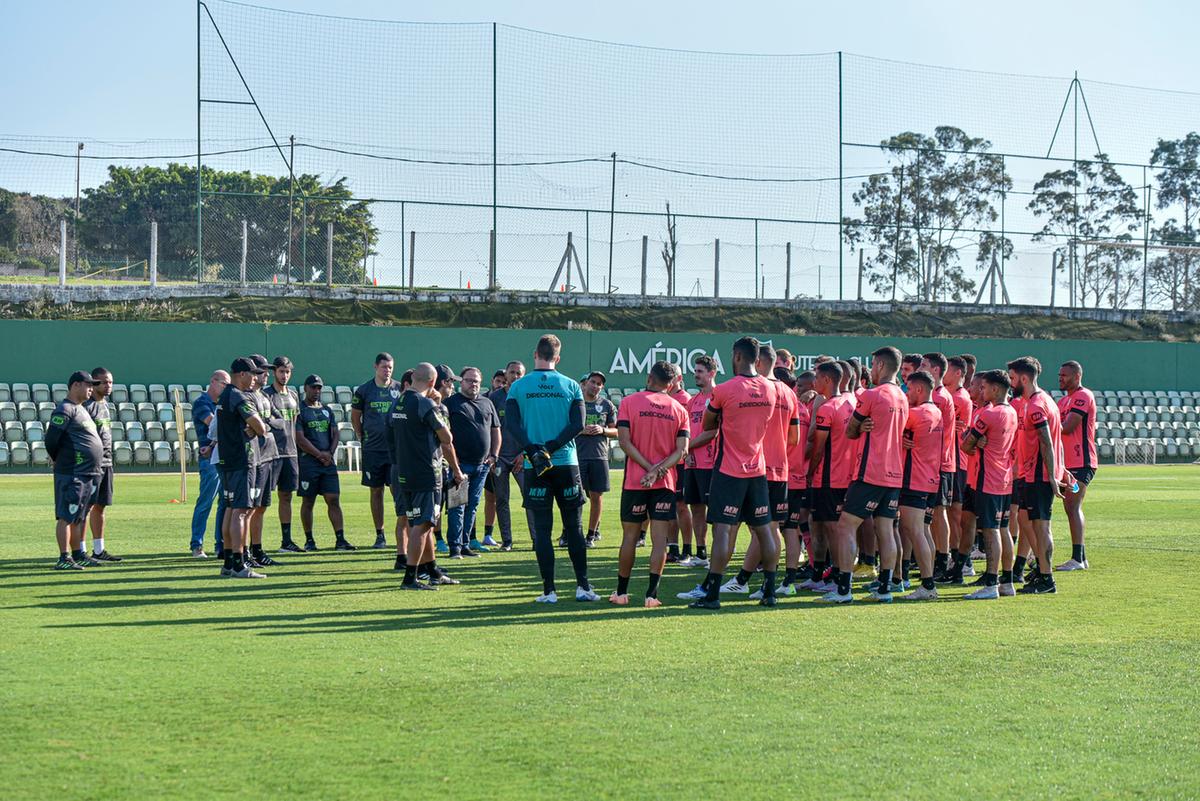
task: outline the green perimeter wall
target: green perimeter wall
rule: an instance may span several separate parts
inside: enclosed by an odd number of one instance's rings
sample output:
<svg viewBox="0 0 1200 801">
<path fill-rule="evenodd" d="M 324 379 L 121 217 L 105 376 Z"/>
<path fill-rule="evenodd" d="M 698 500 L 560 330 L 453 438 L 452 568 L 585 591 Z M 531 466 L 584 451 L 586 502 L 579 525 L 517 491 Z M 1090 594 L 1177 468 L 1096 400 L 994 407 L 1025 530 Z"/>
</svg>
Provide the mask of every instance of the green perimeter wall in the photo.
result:
<svg viewBox="0 0 1200 801">
<path fill-rule="evenodd" d="M 354 385 L 370 379 L 374 355 L 383 349 L 394 354 L 399 371 L 421 360 L 449 363 L 456 370 L 467 364 L 480 367 L 487 377 L 514 357 L 531 364 L 531 353 L 541 330 L 440 328 L 242 323 L 184 323 L 0 320 L 0 382 L 63 382 L 73 370 L 109 366 L 118 383 L 205 383 L 214 368 L 228 368 L 233 357 L 258 351 L 269 358 L 286 353 L 296 364 L 295 384 L 314 371 L 328 383 Z M 1200 344 L 1108 341 L 965 339 L 925 339 L 775 334 L 757 333 L 804 359 L 825 353 L 841 357 L 864 356 L 887 343 L 911 353 L 938 349 L 948 354 L 974 352 L 982 368 L 997 366 L 1016 356 L 1031 354 L 1040 359 L 1049 375 L 1042 383 L 1054 389 L 1057 366 L 1069 358 L 1085 365 L 1085 384 L 1099 390 L 1200 390 Z M 728 371 L 729 347 L 736 335 L 725 333 L 651 333 L 571 330 L 554 332 L 564 341 L 562 371 L 576 378 L 594 368 L 607 373 L 610 387 L 642 387 L 648 365 L 659 358 L 678 363 L 715 350 Z"/>
</svg>

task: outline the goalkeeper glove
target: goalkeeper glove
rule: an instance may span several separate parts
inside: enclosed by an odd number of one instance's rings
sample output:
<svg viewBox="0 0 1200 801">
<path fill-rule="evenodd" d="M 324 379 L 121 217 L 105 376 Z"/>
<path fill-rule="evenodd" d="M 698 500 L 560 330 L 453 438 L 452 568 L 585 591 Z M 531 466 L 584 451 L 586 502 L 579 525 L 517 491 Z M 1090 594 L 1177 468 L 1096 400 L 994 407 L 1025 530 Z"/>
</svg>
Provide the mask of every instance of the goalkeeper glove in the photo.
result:
<svg viewBox="0 0 1200 801">
<path fill-rule="evenodd" d="M 525 452 L 535 476 L 542 476 L 552 468 L 551 455 L 543 446 L 532 445 L 527 448 Z"/>
</svg>

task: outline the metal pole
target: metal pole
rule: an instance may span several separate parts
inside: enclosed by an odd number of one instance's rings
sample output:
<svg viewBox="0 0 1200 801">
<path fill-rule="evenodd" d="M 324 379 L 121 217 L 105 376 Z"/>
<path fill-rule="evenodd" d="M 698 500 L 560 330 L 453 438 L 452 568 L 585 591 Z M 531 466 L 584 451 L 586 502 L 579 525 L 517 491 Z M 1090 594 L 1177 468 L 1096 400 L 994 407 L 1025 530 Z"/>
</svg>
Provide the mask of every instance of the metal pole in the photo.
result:
<svg viewBox="0 0 1200 801">
<path fill-rule="evenodd" d="M 497 128 L 497 24 L 493 21 L 492 28 L 492 170 L 493 175 L 492 222 L 492 264 L 489 289 L 494 290 L 496 282 L 496 233 L 498 229 L 498 218 L 497 214 L 498 198 Z"/>
<path fill-rule="evenodd" d="M 859 253 L 858 267 L 857 284 L 857 300 L 861 302 L 863 299 L 862 288 L 864 268 L 864 249 L 860 248 Z"/>
<path fill-rule="evenodd" d="M 754 243 L 755 265 L 755 289 L 757 297 L 762 297 L 763 295 L 760 289 L 760 270 L 759 249 L 758 226 L 758 220 L 754 219 Z"/>
<path fill-rule="evenodd" d="M 1056 279 L 1057 261 L 1059 249 L 1055 249 L 1052 253 L 1051 264 L 1051 283 L 1050 308 L 1053 308 L 1055 304 L 1056 292 Z"/>
<path fill-rule="evenodd" d="M 1147 167 L 1143 167 L 1144 203 L 1143 244 L 1143 266 L 1142 299 L 1141 307 L 1144 312 L 1147 307 L 1148 263 L 1148 242 L 1150 223 L 1150 213 L 1151 191 L 1148 179 Z"/>
<path fill-rule="evenodd" d="M 288 243 L 285 265 L 286 272 L 290 277 L 293 262 L 292 258 L 294 235 L 294 152 L 295 136 L 290 134 L 289 167 Z"/>
<path fill-rule="evenodd" d="M 401 269 L 400 284 L 404 287 L 404 266 L 406 259 L 406 244 L 405 215 L 405 202 L 401 201 L 400 207 L 401 213 Z"/>
<path fill-rule="evenodd" d="M 494 229 L 490 232 L 489 241 L 489 291 L 496 291 L 496 232 Z"/>
<path fill-rule="evenodd" d="M 585 210 L 585 272 L 589 289 L 591 285 L 590 266 L 590 212 Z"/>
<path fill-rule="evenodd" d="M 306 276 L 308 272 L 307 263 L 307 198 L 306 194 L 302 194 L 301 237 L 301 274 Z"/>
<path fill-rule="evenodd" d="M 197 284 L 202 281 L 203 266 L 202 245 L 202 187 L 201 178 L 202 174 L 201 103 L 201 1 L 197 0 L 196 7 L 196 62 L 197 68 L 196 81 L 197 91 L 196 122 L 197 145 L 196 192 L 196 234 Z"/>
<path fill-rule="evenodd" d="M 65 288 L 66 284 L 66 262 L 67 240 L 67 222 L 65 218 L 60 221 L 60 240 L 58 284 L 60 288 Z"/>
<path fill-rule="evenodd" d="M 611 193 L 610 200 L 610 232 L 608 266 L 608 294 L 612 294 L 613 290 L 613 253 L 615 222 L 615 193 L 616 171 L 616 159 L 617 155 L 614 151 L 611 155 L 612 163 Z"/>
<path fill-rule="evenodd" d="M 785 285 L 785 299 L 791 300 L 791 243 L 787 242 L 785 246 L 785 264 L 786 268 Z"/>
<path fill-rule="evenodd" d="M 843 131 L 843 52 L 838 50 L 838 184 L 839 188 L 838 217 L 838 236 L 839 300 L 843 299 L 842 281 L 844 259 L 843 230 L 844 213 L 843 209 L 844 197 L 844 189 L 843 144 L 844 140 Z"/>
<path fill-rule="evenodd" d="M 247 220 L 243 219 L 242 224 L 241 249 L 239 278 L 241 286 L 246 286 L 247 282 L 247 267 L 248 245 L 248 224 Z"/>
<path fill-rule="evenodd" d="M 331 289 L 333 285 L 333 248 L 334 244 L 333 233 L 333 222 L 327 222 L 327 230 L 326 228 L 327 242 L 326 287 Z"/>
<path fill-rule="evenodd" d="M 719 266 L 720 260 L 720 240 L 716 238 L 714 245 L 714 298 L 719 300 L 720 294 L 719 284 L 720 278 Z"/>
<path fill-rule="evenodd" d="M 364 230 L 363 257 L 363 269 L 364 273 L 363 280 L 368 281 L 368 260 L 370 245 L 369 231 Z"/>
<path fill-rule="evenodd" d="M 74 252 L 74 268 L 77 275 L 79 271 L 78 231 L 77 230 L 78 223 L 80 216 L 80 176 L 81 154 L 84 148 L 84 143 L 80 142 L 77 147 L 76 166 L 75 199 L 74 218 L 72 228 L 72 236 Z"/>
<path fill-rule="evenodd" d="M 1074 283 L 1078 260 L 1078 232 L 1079 210 L 1078 202 L 1079 184 L 1078 139 L 1078 75 L 1076 70 L 1072 83 L 1073 95 L 1074 129 L 1073 136 L 1073 173 L 1074 177 L 1073 186 L 1073 237 L 1071 245 L 1071 267 L 1070 272 L 1071 278 L 1070 299 L 1071 307 L 1075 307 L 1075 292 Z"/>
<path fill-rule="evenodd" d="M 151 288 L 157 287 L 158 258 L 158 230 L 157 221 L 151 221 L 150 236 L 150 257 L 149 261 L 150 279 L 150 284 Z"/>
<path fill-rule="evenodd" d="M 896 230 L 894 250 L 893 280 L 891 298 L 893 303 L 896 299 L 898 278 L 901 217 L 901 213 L 903 198 L 904 168 L 902 163 L 899 171 L 898 196 L 896 218 Z"/>
<path fill-rule="evenodd" d="M 1002 187 L 1001 194 L 1000 225 L 1001 225 L 1001 239 L 999 244 L 1000 250 L 1000 260 L 998 270 L 998 275 L 993 274 L 992 305 L 995 305 L 995 283 L 998 281 L 1003 282 L 1003 277 L 1006 264 L 1006 206 L 1007 190 Z M 1006 174 L 1006 161 L 1004 156 L 1001 156 L 1002 175 Z"/>
<path fill-rule="evenodd" d="M 409 290 L 415 290 L 415 230 L 410 232 L 410 242 L 408 250 L 409 264 Z"/>
<path fill-rule="evenodd" d="M 640 286 L 641 290 L 640 294 L 645 297 L 647 293 L 647 265 L 648 243 L 648 236 L 643 234 L 642 241 L 641 272 L 641 282 Z"/>
</svg>

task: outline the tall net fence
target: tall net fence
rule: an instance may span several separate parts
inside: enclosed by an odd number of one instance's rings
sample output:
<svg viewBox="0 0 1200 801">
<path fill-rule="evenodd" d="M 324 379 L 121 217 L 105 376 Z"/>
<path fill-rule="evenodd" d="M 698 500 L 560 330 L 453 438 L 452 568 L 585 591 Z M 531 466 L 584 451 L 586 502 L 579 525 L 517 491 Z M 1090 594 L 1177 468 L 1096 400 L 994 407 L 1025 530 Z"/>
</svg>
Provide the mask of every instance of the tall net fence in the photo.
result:
<svg viewBox="0 0 1200 801">
<path fill-rule="evenodd" d="M 886 299 L 1179 310 L 1200 309 L 1200 136 L 1191 131 L 1200 113 L 1200 95 L 1061 78 L 970 72 L 836 53 L 800 55 L 719 54 L 612 44 L 494 24 L 415 24 L 294 13 L 217 0 L 197 4 L 197 140 L 126 143 L 0 140 L 0 271 L 29 276 L 52 273 L 64 252 L 71 276 L 144 280 L 151 221 L 157 224 L 157 274 L 166 280 L 503 289 L 734 298 Z"/>
</svg>

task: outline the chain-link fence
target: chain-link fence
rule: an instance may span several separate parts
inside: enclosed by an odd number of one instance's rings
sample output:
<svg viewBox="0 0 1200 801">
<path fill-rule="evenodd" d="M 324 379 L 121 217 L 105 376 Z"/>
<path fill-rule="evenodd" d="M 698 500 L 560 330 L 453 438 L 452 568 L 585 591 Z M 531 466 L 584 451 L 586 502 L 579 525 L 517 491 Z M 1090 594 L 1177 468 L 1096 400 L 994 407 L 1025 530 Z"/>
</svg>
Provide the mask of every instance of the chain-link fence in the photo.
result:
<svg viewBox="0 0 1200 801">
<path fill-rule="evenodd" d="M 526 290 L 735 298 L 959 301 L 1050 306 L 1194 310 L 1200 307 L 1200 167 L 1200 95 L 1059 78 L 960 71 L 845 54 L 775 55 L 702 53 L 605 43 L 491 24 L 411 24 L 299 14 L 216 0 L 197 4 L 198 140 L 128 144 L 0 140 L 0 237 L 0 272 L 53 277 L 60 259 L 72 279 L 148 281 L 150 222 L 156 222 L 158 280 Z M 69 222 L 65 250 L 59 227 Z"/>
</svg>

